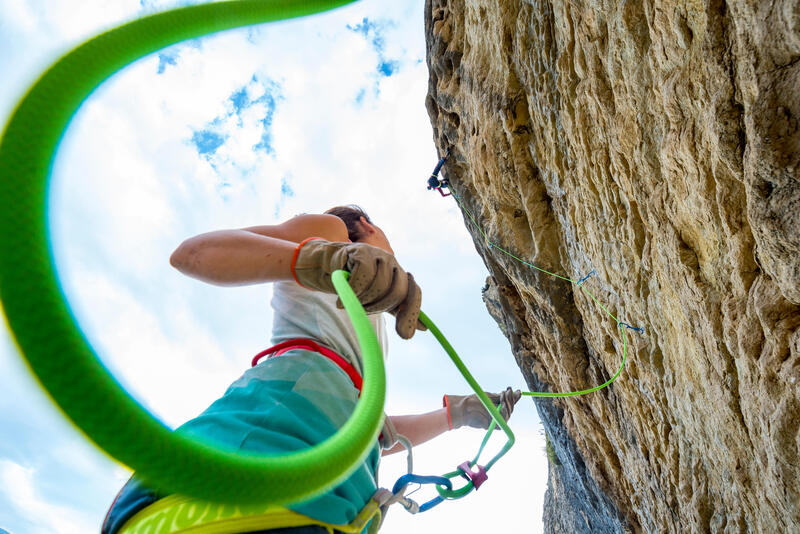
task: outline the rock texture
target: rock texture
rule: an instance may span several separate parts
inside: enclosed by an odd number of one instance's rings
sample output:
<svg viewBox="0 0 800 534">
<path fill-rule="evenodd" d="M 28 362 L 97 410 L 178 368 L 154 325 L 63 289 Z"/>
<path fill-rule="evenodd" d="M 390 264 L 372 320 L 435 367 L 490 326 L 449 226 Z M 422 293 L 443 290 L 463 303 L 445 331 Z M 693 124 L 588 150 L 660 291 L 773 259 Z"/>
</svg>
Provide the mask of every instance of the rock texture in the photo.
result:
<svg viewBox="0 0 800 534">
<path fill-rule="evenodd" d="M 490 239 L 535 265 L 576 281 L 594 269 L 585 286 L 619 320 L 645 329 L 643 335 L 627 330 L 628 363 L 619 380 L 605 390 L 582 397 L 536 401 L 561 465 L 551 464 L 545 510 L 546 533 L 598 532 L 800 532 L 800 1 L 655 1 L 427 0 L 425 21 L 430 77 L 427 105 L 438 150 L 453 149 L 443 173 Z M 622 361 L 622 334 L 615 321 L 573 283 L 534 270 L 491 248 L 465 215 L 478 250 L 492 275 L 484 294 L 487 305 L 505 333 L 531 390 L 568 391 L 600 384 L 614 374 Z"/>
</svg>

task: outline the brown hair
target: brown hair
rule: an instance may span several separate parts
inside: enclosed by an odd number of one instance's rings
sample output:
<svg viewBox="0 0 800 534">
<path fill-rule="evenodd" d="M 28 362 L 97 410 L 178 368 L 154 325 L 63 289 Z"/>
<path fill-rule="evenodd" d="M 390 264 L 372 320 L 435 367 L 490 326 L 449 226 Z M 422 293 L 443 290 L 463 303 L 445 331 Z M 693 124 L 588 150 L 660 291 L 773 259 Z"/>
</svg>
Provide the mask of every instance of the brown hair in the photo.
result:
<svg viewBox="0 0 800 534">
<path fill-rule="evenodd" d="M 359 222 L 361 217 L 364 217 L 368 223 L 373 224 L 369 217 L 363 209 L 356 205 L 348 205 L 344 206 L 339 206 L 329 209 L 323 213 L 330 214 L 338 217 L 346 224 L 349 239 L 354 242 L 359 241 L 364 235 L 357 223 Z"/>
</svg>

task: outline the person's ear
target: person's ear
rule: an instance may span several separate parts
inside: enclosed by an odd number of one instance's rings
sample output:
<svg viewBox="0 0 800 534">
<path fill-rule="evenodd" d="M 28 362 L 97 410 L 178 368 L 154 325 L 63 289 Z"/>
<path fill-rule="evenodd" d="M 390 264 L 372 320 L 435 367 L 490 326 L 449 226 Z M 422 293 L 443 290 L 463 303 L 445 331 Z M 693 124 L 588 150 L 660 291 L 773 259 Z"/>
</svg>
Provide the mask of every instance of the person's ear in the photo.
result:
<svg viewBox="0 0 800 534">
<path fill-rule="evenodd" d="M 364 216 L 361 216 L 359 221 L 362 227 L 366 232 L 367 234 L 371 235 L 375 233 L 376 233 L 376 231 L 374 227 L 368 222 Z"/>
</svg>

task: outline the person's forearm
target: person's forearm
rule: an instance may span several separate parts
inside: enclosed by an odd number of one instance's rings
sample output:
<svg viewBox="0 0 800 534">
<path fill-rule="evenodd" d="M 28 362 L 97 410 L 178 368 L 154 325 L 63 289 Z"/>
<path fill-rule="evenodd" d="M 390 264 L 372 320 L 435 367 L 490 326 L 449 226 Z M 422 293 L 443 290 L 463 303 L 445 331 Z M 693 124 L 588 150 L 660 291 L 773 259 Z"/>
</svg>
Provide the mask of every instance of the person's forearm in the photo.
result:
<svg viewBox="0 0 800 534">
<path fill-rule="evenodd" d="M 395 416 L 390 416 L 391 420 L 395 427 L 398 433 L 408 438 L 412 445 L 415 446 L 425 442 L 449 430 L 446 407 L 426 414 Z M 386 455 L 406 450 L 402 444 L 399 443 L 390 449 L 383 451 L 382 455 Z"/>
<path fill-rule="evenodd" d="M 214 285 L 233 286 L 253 284 L 292 279 L 291 262 L 297 243 L 260 235 L 244 230 L 222 230 L 199 235 L 186 240 L 175 251 L 170 258 L 170 264 L 186 275 Z"/>
</svg>

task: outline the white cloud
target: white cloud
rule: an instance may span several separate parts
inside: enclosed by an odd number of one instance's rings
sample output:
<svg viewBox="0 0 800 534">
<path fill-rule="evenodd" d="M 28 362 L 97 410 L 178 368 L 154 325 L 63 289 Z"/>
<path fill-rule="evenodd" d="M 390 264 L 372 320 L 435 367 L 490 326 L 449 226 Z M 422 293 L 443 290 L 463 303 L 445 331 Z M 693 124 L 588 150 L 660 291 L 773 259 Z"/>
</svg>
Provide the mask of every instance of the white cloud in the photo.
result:
<svg viewBox="0 0 800 534">
<path fill-rule="evenodd" d="M 36 13 L 33 6 L 30 2 L 9 2 L 4 7 L 2 14 L 2 27 L 5 29 L 15 28 L 19 33 L 32 33 L 37 27 L 39 23 L 39 18 Z"/>
<path fill-rule="evenodd" d="M 19 517 L 26 518 L 30 534 L 50 534 L 54 532 L 61 534 L 83 534 L 97 530 L 96 522 L 82 512 L 71 507 L 47 502 L 41 495 L 38 489 L 36 480 L 43 476 L 35 470 L 4 459 L 0 459 L 0 487 L 5 495 L 4 499 L 18 511 Z"/>
<path fill-rule="evenodd" d="M 248 348 L 236 343 L 223 347 L 231 341 L 225 336 L 204 330 L 200 325 L 204 322 L 202 311 L 195 313 L 177 298 L 173 299 L 171 294 L 163 295 L 162 308 L 149 307 L 123 285 L 104 274 L 90 271 L 76 271 L 70 284 L 79 294 L 83 327 L 117 378 L 132 395 L 168 424 L 175 426 L 198 414 L 222 393 L 227 385 L 240 375 L 258 345 Z M 230 355 L 224 348 L 233 348 Z"/>
</svg>

